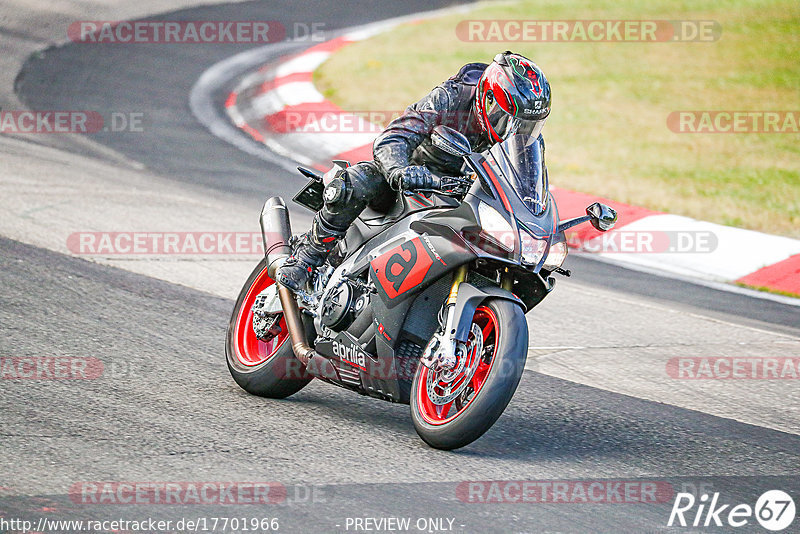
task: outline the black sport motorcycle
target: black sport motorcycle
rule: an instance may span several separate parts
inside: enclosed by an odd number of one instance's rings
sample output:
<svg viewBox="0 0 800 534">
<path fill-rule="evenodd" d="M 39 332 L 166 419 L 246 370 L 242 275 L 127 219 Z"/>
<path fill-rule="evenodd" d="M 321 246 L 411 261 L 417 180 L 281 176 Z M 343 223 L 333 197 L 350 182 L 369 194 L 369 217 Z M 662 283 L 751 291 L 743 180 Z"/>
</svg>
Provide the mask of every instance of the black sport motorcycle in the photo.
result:
<svg viewBox="0 0 800 534">
<path fill-rule="evenodd" d="M 314 378 L 383 400 L 410 404 L 414 428 L 424 441 L 435 448 L 453 449 L 465 446 L 481 436 L 495 423 L 513 396 L 523 372 L 528 349 L 528 331 L 525 315 L 555 288 L 552 273 L 570 275 L 561 267 L 568 253 L 564 230 L 587 221 L 600 231 L 611 230 L 617 219 L 613 209 L 597 202 L 586 209 L 586 215 L 560 222 L 556 205 L 548 190 L 548 178 L 538 139 L 518 134 L 482 153 L 473 153 L 465 136 L 450 128 L 438 125 L 432 135 L 433 146 L 464 159 L 464 176 L 443 178 L 436 190 L 402 192 L 388 213 L 365 210 L 324 266 L 314 273 L 312 290 L 296 294 L 274 282 L 278 268 L 291 252 L 291 232 L 287 208 L 280 196 L 267 199 L 260 217 L 266 255 L 247 280 L 235 304 L 227 334 L 226 353 L 228 366 L 235 381 L 250 394 L 282 399 L 304 388 Z M 325 176 L 299 168 L 311 181 L 293 200 L 315 211 L 321 207 L 324 182 L 347 165 L 338 161 Z"/>
</svg>

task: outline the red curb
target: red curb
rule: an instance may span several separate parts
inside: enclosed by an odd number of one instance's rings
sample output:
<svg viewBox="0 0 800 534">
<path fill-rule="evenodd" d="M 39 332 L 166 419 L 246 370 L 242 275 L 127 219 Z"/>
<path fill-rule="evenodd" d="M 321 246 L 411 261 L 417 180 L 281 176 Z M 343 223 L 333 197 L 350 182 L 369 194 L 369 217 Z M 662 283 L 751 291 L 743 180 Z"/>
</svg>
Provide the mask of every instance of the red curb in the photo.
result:
<svg viewBox="0 0 800 534">
<path fill-rule="evenodd" d="M 354 42 L 343 36 L 319 44 L 312 47 L 304 51 L 301 55 L 303 55 L 315 52 L 332 52 L 336 50 Z"/>
<path fill-rule="evenodd" d="M 767 287 L 774 290 L 789 292 L 800 295 L 800 253 L 777 263 L 770 265 L 737 280 L 737 282 L 757 287 Z"/>
<path fill-rule="evenodd" d="M 231 107 L 236 105 L 236 102 L 238 98 L 238 93 L 234 91 L 229 94 L 224 105 L 227 108 Z"/>
<path fill-rule="evenodd" d="M 259 142 L 263 143 L 265 140 L 262 134 L 247 124 L 245 124 L 239 127 L 251 136 L 255 140 Z"/>
<path fill-rule="evenodd" d="M 312 82 L 313 76 L 313 72 L 298 72 L 268 80 L 261 84 L 259 88 L 259 93 L 265 93 L 275 88 L 289 83 L 300 82 Z"/>
<path fill-rule="evenodd" d="M 559 212 L 559 218 L 563 220 L 584 215 L 587 206 L 595 202 L 601 202 L 610 206 L 616 210 L 618 215 L 618 221 L 614 228 L 617 229 L 648 216 L 661 214 L 659 212 L 653 211 L 640 207 L 629 205 L 606 198 L 560 188 L 554 188 L 550 191 L 556 201 Z M 581 225 L 567 231 L 568 243 L 573 243 L 576 241 L 585 242 L 603 234 L 595 229 L 589 225 Z"/>
</svg>

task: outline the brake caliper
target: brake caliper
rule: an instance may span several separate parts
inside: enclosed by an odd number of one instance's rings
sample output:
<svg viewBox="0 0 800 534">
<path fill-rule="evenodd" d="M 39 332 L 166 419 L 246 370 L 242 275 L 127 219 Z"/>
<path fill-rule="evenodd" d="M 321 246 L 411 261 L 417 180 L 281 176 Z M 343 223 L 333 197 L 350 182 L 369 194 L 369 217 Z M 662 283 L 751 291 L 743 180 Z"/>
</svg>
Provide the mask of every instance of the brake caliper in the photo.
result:
<svg viewBox="0 0 800 534">
<path fill-rule="evenodd" d="M 259 340 L 266 342 L 278 335 L 281 331 L 280 322 L 283 313 L 280 302 L 277 289 L 277 284 L 273 284 L 259 294 L 256 298 L 252 307 L 253 317 L 252 325 L 254 333 Z"/>
</svg>

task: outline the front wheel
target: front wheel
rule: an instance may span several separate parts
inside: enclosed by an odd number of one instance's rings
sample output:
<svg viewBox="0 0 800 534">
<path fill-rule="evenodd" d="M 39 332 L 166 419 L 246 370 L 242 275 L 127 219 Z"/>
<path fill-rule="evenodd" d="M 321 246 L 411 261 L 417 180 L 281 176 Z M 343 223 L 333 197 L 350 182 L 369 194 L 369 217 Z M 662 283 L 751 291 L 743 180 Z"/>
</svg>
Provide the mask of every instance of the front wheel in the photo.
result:
<svg viewBox="0 0 800 534">
<path fill-rule="evenodd" d="M 512 398 L 523 372 L 527 356 L 528 332 L 524 314 L 519 305 L 504 299 L 487 299 L 474 313 L 473 324 L 466 352 L 454 371 L 435 372 L 422 365 L 418 366 L 413 383 L 411 397 L 411 414 L 416 431 L 423 440 L 434 448 L 450 450 L 465 446 L 483 435 L 498 419 Z"/>
</svg>

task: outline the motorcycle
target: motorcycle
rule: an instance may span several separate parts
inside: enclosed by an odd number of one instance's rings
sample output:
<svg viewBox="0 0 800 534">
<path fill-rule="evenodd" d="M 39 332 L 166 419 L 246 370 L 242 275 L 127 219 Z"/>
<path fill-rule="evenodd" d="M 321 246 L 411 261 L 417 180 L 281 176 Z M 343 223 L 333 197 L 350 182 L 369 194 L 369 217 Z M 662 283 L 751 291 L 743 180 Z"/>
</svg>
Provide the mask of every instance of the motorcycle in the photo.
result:
<svg viewBox="0 0 800 534">
<path fill-rule="evenodd" d="M 553 274 L 570 275 L 562 266 L 568 251 L 564 231 L 588 220 L 600 232 L 613 228 L 617 217 L 613 209 L 597 202 L 588 207 L 584 216 L 560 221 L 555 201 L 549 193 L 547 173 L 539 141 L 528 136 L 514 135 L 483 153 L 472 152 L 468 139 L 447 126 L 437 126 L 431 136 L 433 146 L 464 161 L 462 177 L 443 177 L 439 188 L 398 193 L 394 206 L 385 213 L 366 208 L 324 265 L 315 271 L 310 290 L 296 294 L 274 282 L 277 270 L 291 253 L 292 236 L 287 206 L 279 196 L 266 200 L 260 219 L 266 254 L 245 283 L 234 307 L 226 338 L 227 365 L 235 381 L 250 394 L 279 399 L 294 394 L 315 378 L 367 396 L 410 405 L 413 424 L 420 437 L 432 447 L 448 450 L 463 447 L 480 437 L 496 422 L 512 398 L 523 373 L 528 349 L 528 329 L 525 316 L 555 288 Z M 348 165 L 336 161 L 334 167 L 323 176 L 303 167 L 298 168 L 310 181 L 293 200 L 315 211 L 321 207 L 324 184 Z"/>
</svg>

